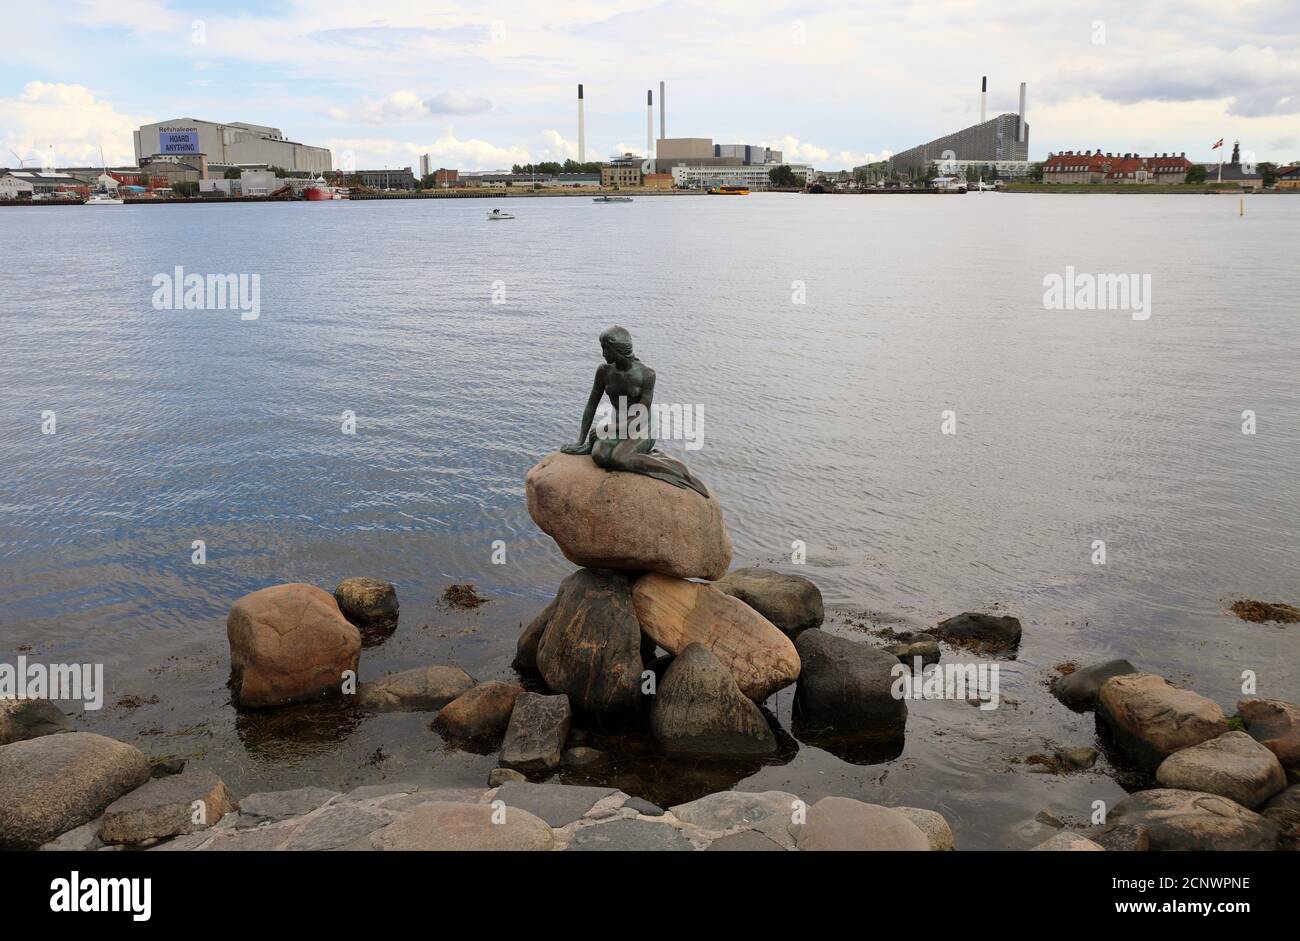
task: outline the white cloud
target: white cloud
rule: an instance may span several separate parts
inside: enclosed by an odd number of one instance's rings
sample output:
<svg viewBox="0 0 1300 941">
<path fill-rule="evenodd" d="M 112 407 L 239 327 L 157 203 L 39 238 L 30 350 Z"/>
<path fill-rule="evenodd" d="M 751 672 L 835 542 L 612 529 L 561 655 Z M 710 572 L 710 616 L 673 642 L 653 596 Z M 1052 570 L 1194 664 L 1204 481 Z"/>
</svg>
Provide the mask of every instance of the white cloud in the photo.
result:
<svg viewBox="0 0 1300 941">
<path fill-rule="evenodd" d="M 491 102 L 485 97 L 472 95 L 459 91 L 452 90 L 440 93 L 425 101 L 424 106 L 427 112 L 431 114 L 451 114 L 462 115 L 477 114 L 487 111 L 491 108 Z"/>
<path fill-rule="evenodd" d="M 462 139 L 456 136 L 454 129 L 448 128 L 436 139 L 430 143 L 382 138 L 334 138 L 328 141 L 336 166 L 343 166 L 350 162 L 357 169 L 375 169 L 383 167 L 417 167 L 419 155 L 429 153 L 435 162 L 456 169 L 497 169 L 530 162 L 528 149 L 520 147 L 503 147 L 475 138 Z"/>
<path fill-rule="evenodd" d="M 378 100 L 365 99 L 354 115 L 346 109 L 334 106 L 328 109 L 329 115 L 337 120 L 357 120 L 370 125 L 383 125 L 397 123 L 407 123 L 443 114 L 466 115 L 478 114 L 490 110 L 491 104 L 488 99 L 458 91 L 445 91 L 425 100 L 417 92 L 408 89 L 398 89 Z"/>
<path fill-rule="evenodd" d="M 18 97 L 0 99 L 0 126 L 5 128 L 3 143 L 5 153 L 0 162 L 8 162 L 12 151 L 23 157 L 35 157 L 40 165 L 46 164 L 51 146 L 56 165 L 95 165 L 99 163 L 101 146 L 106 162 L 117 165 L 134 163 L 133 130 L 152 119 L 118 113 L 110 102 L 97 98 L 91 90 L 81 85 L 33 81 L 26 84 Z"/>
</svg>

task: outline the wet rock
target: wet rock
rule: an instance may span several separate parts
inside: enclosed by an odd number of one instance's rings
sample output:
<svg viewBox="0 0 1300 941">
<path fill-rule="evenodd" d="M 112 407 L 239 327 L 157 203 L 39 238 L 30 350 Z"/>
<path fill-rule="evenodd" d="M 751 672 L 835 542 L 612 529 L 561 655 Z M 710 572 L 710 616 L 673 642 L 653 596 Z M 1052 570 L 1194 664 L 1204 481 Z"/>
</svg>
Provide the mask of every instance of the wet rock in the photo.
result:
<svg viewBox="0 0 1300 941">
<path fill-rule="evenodd" d="M 360 848 L 359 844 L 368 836 L 385 827 L 394 819 L 393 815 L 358 802 L 344 802 L 330 805 L 306 818 L 302 824 L 294 829 L 292 836 L 282 844 L 281 849 L 292 851 L 327 851 Z"/>
<path fill-rule="evenodd" d="M 1249 698 L 1238 701 L 1237 708 L 1251 736 L 1273 752 L 1285 768 L 1300 769 L 1300 706 L 1278 700 Z"/>
<path fill-rule="evenodd" d="M 1211 793 L 1226 797 L 1248 808 L 1257 808 L 1286 786 L 1285 774 L 1274 753 L 1244 732 L 1230 731 L 1213 739 L 1182 749 L 1164 760 L 1156 771 L 1156 779 L 1163 787 Z"/>
<path fill-rule="evenodd" d="M 149 763 L 143 754 L 131 745 L 87 732 L 64 732 L 0 746 L 0 847 L 33 849 L 99 816 L 110 803 L 149 780 Z"/>
<path fill-rule="evenodd" d="M 803 667 L 795 693 L 794 714 L 804 734 L 872 735 L 885 736 L 901 735 L 907 718 L 907 704 L 892 694 L 892 671 L 899 661 L 879 648 L 841 638 L 818 628 L 801 632 L 795 643 Z"/>
<path fill-rule="evenodd" d="M 656 572 L 674 577 L 716 579 L 724 575 L 731 561 L 732 547 L 717 499 L 707 499 L 690 489 L 680 488 L 644 475 L 606 470 L 595 465 L 590 456 L 552 453 L 528 472 L 525 483 L 529 513 L 538 526 L 554 539 L 567 559 L 580 566 Z"/>
<path fill-rule="evenodd" d="M 931 845 L 925 834 L 907 817 L 895 810 L 842 797 L 827 797 L 808 808 L 806 823 L 791 827 L 798 849 L 806 851 L 928 851 Z"/>
<path fill-rule="evenodd" d="M 283 849 L 286 842 L 296 831 L 289 826 L 273 827 L 237 830 L 218 830 L 212 832 L 210 841 L 193 849 L 204 852 L 269 852 Z M 190 845 L 188 841 L 200 834 L 192 834 L 176 838 L 186 842 L 181 845 Z M 170 844 L 159 844 L 156 849 L 166 849 Z"/>
<path fill-rule="evenodd" d="M 777 748 L 776 738 L 759 708 L 743 694 L 730 671 L 704 646 L 691 643 L 669 666 L 654 698 L 651 715 L 651 732 L 666 752 L 677 753 L 725 755 L 732 754 L 758 755 L 774 753 Z"/>
<path fill-rule="evenodd" d="M 55 733 L 71 730 L 72 726 L 62 711 L 52 701 L 41 699 L 0 699 L 0 746 Z"/>
<path fill-rule="evenodd" d="M 399 606 L 395 587 L 391 582 L 365 577 L 354 577 L 343 580 L 335 589 L 334 596 L 342 615 L 362 631 L 387 631 L 396 626 L 399 615 Z"/>
<path fill-rule="evenodd" d="M 558 591 L 556 603 L 537 647 L 536 666 L 552 692 L 567 694 L 574 709 L 606 717 L 633 714 L 640 708 L 641 630 L 632 602 L 629 577 L 621 572 L 581 569 L 566 578 Z"/>
<path fill-rule="evenodd" d="M 1112 677 L 1103 684 L 1098 699 L 1097 714 L 1109 727 L 1118 745 L 1145 767 L 1153 768 L 1176 751 L 1216 737 L 1228 731 L 1227 721 L 1217 703 L 1193 692 L 1173 686 L 1158 675 L 1142 673 Z"/>
<path fill-rule="evenodd" d="M 1060 765 L 1069 770 L 1086 770 L 1093 767 L 1098 757 L 1097 749 L 1086 746 L 1057 749 L 1055 756 Z"/>
<path fill-rule="evenodd" d="M 388 783 L 359 786 L 335 799 L 335 803 L 371 801 L 387 797 L 394 797 L 410 794 L 419 790 L 418 785 L 408 782 L 390 782 Z"/>
<path fill-rule="evenodd" d="M 940 622 L 932 632 L 942 639 L 963 643 L 977 642 L 991 647 L 1008 648 L 1018 645 L 1022 633 L 1020 621 L 1016 617 L 991 615 L 982 613 L 966 612 Z"/>
<path fill-rule="evenodd" d="M 607 756 L 605 752 L 585 746 L 575 746 L 564 751 L 562 757 L 563 764 L 567 767 L 586 767 L 598 764 L 606 760 Z"/>
<path fill-rule="evenodd" d="M 1032 849 L 1036 851 L 1103 851 L 1103 847 L 1097 843 L 1073 831 L 1063 830 Z"/>
<path fill-rule="evenodd" d="M 441 709 L 432 724 L 433 728 L 448 737 L 465 739 L 494 738 L 504 734 L 517 697 L 524 691 L 518 684 L 486 680 L 461 694 Z"/>
<path fill-rule="evenodd" d="M 915 667 L 915 658 L 920 658 L 922 666 L 938 663 L 941 658 L 941 649 L 936 639 L 931 634 L 919 633 L 910 635 L 905 639 L 882 649 L 896 657 L 898 661 L 906 665 Z"/>
<path fill-rule="evenodd" d="M 1278 841 L 1279 829 L 1275 823 L 1227 798 L 1199 792 L 1176 789 L 1153 789 L 1132 794 L 1115 805 L 1108 816 L 1109 823 L 1142 826 L 1148 830 L 1150 849 L 1158 851 L 1202 850 L 1274 850 Z"/>
<path fill-rule="evenodd" d="M 495 809 L 491 805 L 445 802 L 430 802 L 410 810 L 368 839 L 369 848 L 386 851 L 545 851 L 554 848 L 554 837 L 546 823 L 522 809 L 505 807 L 503 823 L 494 822 Z"/>
<path fill-rule="evenodd" d="M 786 574 L 759 567 L 735 569 L 713 584 L 717 590 L 737 598 L 755 610 L 788 636 L 804 629 L 820 626 L 824 619 L 824 608 L 821 592 L 813 582 L 801 576 Z"/>
<path fill-rule="evenodd" d="M 1109 826 L 1090 838 L 1105 851 L 1144 852 L 1150 849 L 1149 832 L 1145 826 L 1121 824 Z"/>
<path fill-rule="evenodd" d="M 110 804 L 104 812 L 100 837 L 105 843 L 140 844 L 147 840 L 175 836 L 209 828 L 227 813 L 238 810 L 238 804 L 217 775 L 208 770 L 194 769 L 184 773 L 153 779 Z"/>
<path fill-rule="evenodd" d="M 743 830 L 736 833 L 721 837 L 711 842 L 705 851 L 736 851 L 743 852 L 766 851 L 786 851 L 783 847 L 769 837 L 755 830 Z"/>
<path fill-rule="evenodd" d="M 356 704 L 361 708 L 377 712 L 405 711 L 412 712 L 439 710 L 475 686 L 475 680 L 460 667 L 432 665 L 391 674 L 379 680 L 361 684 L 356 694 Z"/>
<path fill-rule="evenodd" d="M 1059 676 L 1052 682 L 1052 692 L 1066 706 L 1076 711 L 1082 711 L 1095 708 L 1101 687 L 1105 682 L 1115 676 L 1134 674 L 1139 671 L 1128 661 L 1123 659 L 1114 659 L 1077 669 L 1068 674 Z"/>
<path fill-rule="evenodd" d="M 270 792 L 258 792 L 241 799 L 237 825 L 247 827 L 284 820 L 309 813 L 340 795 L 336 791 L 318 787 L 304 787 L 296 789 Z"/>
<path fill-rule="evenodd" d="M 895 807 L 894 810 L 908 819 L 924 834 L 932 851 L 955 851 L 955 840 L 950 825 L 944 816 L 936 811 L 907 807 Z"/>
<path fill-rule="evenodd" d="M 524 772 L 552 770 L 560 765 L 564 745 L 572 719 L 572 714 L 567 695 L 546 696 L 525 692 L 517 698 L 508 726 L 501 754 L 503 764 Z"/>
<path fill-rule="evenodd" d="M 360 632 L 343 617 L 333 596 L 310 584 L 292 583 L 267 587 L 243 596 L 234 603 L 227 619 L 227 632 L 231 653 L 232 679 L 239 705 L 247 707 L 266 707 L 339 695 L 346 673 L 356 671 L 361 647 Z"/>
<path fill-rule="evenodd" d="M 670 811 L 681 821 L 707 831 L 723 831 L 741 827 L 750 827 L 772 817 L 778 817 L 788 823 L 792 818 L 798 798 L 794 794 L 778 791 L 754 792 L 724 791 L 707 795 L 694 801 L 670 807 Z"/>
<path fill-rule="evenodd" d="M 619 792 L 613 787 L 586 787 L 549 783 L 535 784 L 520 782 L 506 782 L 496 791 L 493 801 L 503 801 L 507 807 L 521 809 L 544 821 L 553 828 L 559 828 L 580 819 L 600 801 Z"/>
<path fill-rule="evenodd" d="M 489 787 L 496 788 L 508 782 L 517 781 L 522 782 L 528 780 L 525 776 L 519 772 L 508 768 L 496 768 L 490 772 L 488 781 Z"/>
<path fill-rule="evenodd" d="M 777 690 L 795 681 L 800 673 L 800 660 L 793 643 L 770 622 L 748 605 L 710 586 L 651 573 L 637 580 L 633 586 L 632 597 L 641 629 L 661 647 L 678 657 L 691 643 L 705 646 L 731 672 L 743 693 L 755 702 L 761 702 Z"/>
<path fill-rule="evenodd" d="M 683 835 L 670 825 L 637 819 L 616 819 L 609 822 L 583 828 L 577 831 L 566 850 L 571 851 L 689 851 L 694 848 Z"/>
<path fill-rule="evenodd" d="M 187 763 L 186 759 L 175 756 L 154 756 L 149 758 L 152 778 L 157 778 L 180 774 L 184 771 Z"/>
<path fill-rule="evenodd" d="M 542 636 L 558 603 L 558 594 L 524 629 L 517 642 L 516 655 L 512 666 L 522 674 L 536 674 L 538 670 L 536 660 L 538 646 Z"/>
</svg>

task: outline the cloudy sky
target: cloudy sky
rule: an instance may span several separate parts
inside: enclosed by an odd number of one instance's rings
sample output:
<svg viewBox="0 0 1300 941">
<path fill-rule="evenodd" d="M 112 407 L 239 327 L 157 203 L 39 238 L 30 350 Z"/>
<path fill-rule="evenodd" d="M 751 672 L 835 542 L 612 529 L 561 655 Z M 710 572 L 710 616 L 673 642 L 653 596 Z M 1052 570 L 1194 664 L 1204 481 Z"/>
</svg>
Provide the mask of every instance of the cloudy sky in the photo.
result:
<svg viewBox="0 0 1300 941">
<path fill-rule="evenodd" d="M 1080 0 L 951 0 L 793 3 L 759 0 L 583 0 L 473 3 L 436 0 L 75 0 L 13 17 L 0 40 L 0 165 L 54 153 L 59 164 L 97 162 L 101 145 L 111 163 L 133 162 L 131 131 L 142 123 L 181 117 L 275 125 L 292 139 L 354 154 L 358 167 L 418 166 L 418 154 L 431 153 L 437 166 L 488 169 L 536 159 L 576 157 L 576 82 L 586 85 L 588 159 L 645 147 L 645 90 L 667 82 L 668 134 L 775 146 L 792 159 L 824 168 L 850 167 L 975 123 L 981 74 L 989 75 L 991 114 L 1015 110 L 1019 82 L 1028 81 L 1031 158 L 1042 159 L 1050 150 L 1173 151 L 1206 161 L 1217 138 L 1237 139 L 1260 160 L 1300 160 L 1300 4 L 1293 0 Z"/>
</svg>

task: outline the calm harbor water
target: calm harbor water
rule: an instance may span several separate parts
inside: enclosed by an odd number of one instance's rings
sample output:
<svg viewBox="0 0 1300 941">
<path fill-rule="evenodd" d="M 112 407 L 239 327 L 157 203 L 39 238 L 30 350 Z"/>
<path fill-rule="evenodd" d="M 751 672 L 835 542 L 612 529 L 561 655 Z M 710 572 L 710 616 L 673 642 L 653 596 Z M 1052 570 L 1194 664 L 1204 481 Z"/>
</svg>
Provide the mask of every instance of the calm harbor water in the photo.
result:
<svg viewBox="0 0 1300 941">
<path fill-rule="evenodd" d="M 735 767 L 667 764 L 624 742 L 614 763 L 586 776 L 665 803 L 728 786 L 933 807 L 950 817 L 962 848 L 1026 847 L 1045 838 L 1036 811 L 1078 820 L 1124 793 L 1105 760 L 1092 774 L 1030 774 L 1017 758 L 1095 739 L 1092 716 L 1068 713 L 1044 688 L 1056 662 L 1124 656 L 1235 709 L 1243 670 L 1257 671 L 1260 695 L 1295 700 L 1300 691 L 1300 629 L 1240 622 L 1224 610 L 1236 596 L 1295 603 L 1300 593 L 1299 267 L 1285 260 L 1300 236 L 1300 198 L 1251 196 L 1243 219 L 1229 197 L 977 195 L 940 199 L 755 195 L 746 199 L 652 198 L 601 207 L 579 198 L 0 210 L 7 259 L 0 276 L 0 656 L 105 664 L 109 705 L 73 721 L 155 753 L 185 755 L 219 772 L 235 790 L 413 780 L 483 786 L 495 757 L 446 747 L 421 715 L 350 716 L 321 709 L 241 716 L 229 703 L 225 615 L 234 597 L 271 583 L 375 575 L 397 583 L 403 614 L 397 634 L 362 653 L 362 680 L 426 662 L 457 662 L 479 678 L 510 678 L 515 637 L 572 567 L 527 516 L 521 479 L 544 453 L 575 437 L 606 325 L 622 323 L 659 377 L 657 400 L 703 407 L 704 447 L 682 455 L 720 496 L 741 564 L 769 564 L 812 577 L 827 598 L 830 630 L 878 644 L 860 625 L 921 629 L 962 610 L 1005 610 L 1026 626 L 1018 658 L 1002 664 L 1002 708 L 986 713 L 961 702 L 913 703 L 902 755 L 864 766 L 790 739 L 779 761 Z M 261 318 L 245 322 L 236 311 L 156 311 L 152 278 L 180 265 L 188 272 L 259 275 Z M 1151 319 L 1116 311 L 1044 311 L 1043 278 L 1075 271 L 1151 275 Z M 441 590 L 455 581 L 472 581 L 491 602 L 468 613 L 439 607 Z M 791 689 L 767 703 L 788 730 Z M 484 207 L 514 211 L 515 221 L 487 223 Z M 807 543 L 807 565 L 789 564 L 793 541 Z M 492 565 L 492 541 L 505 540 L 507 564 Z M 206 542 L 207 564 L 191 564 L 193 540 Z M 45 410 L 57 415 L 57 434 L 40 433 Z M 1246 409 L 1257 414 L 1257 434 L 1241 433 Z M 940 433 L 945 410 L 955 412 L 956 435 Z M 1106 542 L 1106 565 L 1093 565 L 1095 539 Z M 342 434 L 343 412 L 356 414 L 356 434 Z"/>
</svg>

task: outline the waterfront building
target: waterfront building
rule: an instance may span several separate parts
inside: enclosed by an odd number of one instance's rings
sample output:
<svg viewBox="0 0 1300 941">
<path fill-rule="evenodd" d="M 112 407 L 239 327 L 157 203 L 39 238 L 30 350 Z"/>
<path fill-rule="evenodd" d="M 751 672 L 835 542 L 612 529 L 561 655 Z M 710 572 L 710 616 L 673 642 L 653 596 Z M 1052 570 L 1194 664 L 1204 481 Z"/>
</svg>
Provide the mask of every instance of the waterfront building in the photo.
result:
<svg viewBox="0 0 1300 941">
<path fill-rule="evenodd" d="M 1076 183 L 1152 184 L 1159 183 L 1182 183 L 1193 165 L 1184 154 L 1160 153 L 1145 157 L 1135 153 L 1111 154 L 1097 150 L 1091 153 L 1070 151 L 1051 154 L 1043 164 L 1043 182 L 1055 184 Z"/>
<path fill-rule="evenodd" d="M 642 185 L 642 158 L 636 154 L 626 153 L 621 157 L 612 159 L 602 166 L 600 176 L 600 186 L 608 188 L 619 188 L 638 187 Z"/>
<path fill-rule="evenodd" d="M 674 184 L 672 173 L 648 173 L 643 175 L 643 186 L 648 189 L 661 190 L 669 190 L 673 188 Z"/>
<path fill-rule="evenodd" d="M 0 198 L 9 199 L 35 197 L 57 197 L 84 192 L 85 184 L 80 180 L 62 171 L 50 170 L 32 170 L 20 169 L 6 172 L 0 179 Z"/>
<path fill-rule="evenodd" d="M 179 182 L 198 182 L 209 177 L 209 166 L 200 154 L 197 158 L 184 159 L 174 156 L 154 156 L 141 161 L 142 176 L 148 176 L 151 181 L 162 180 L 169 186 Z"/>
<path fill-rule="evenodd" d="M 771 166 L 748 166 L 684 165 L 673 166 L 671 172 L 675 186 L 684 189 L 704 189 L 732 185 L 744 185 L 755 191 L 769 189 Z M 811 167 L 800 165 L 791 165 L 792 171 L 806 179 L 814 172 Z"/>
<path fill-rule="evenodd" d="M 262 164 L 305 173 L 315 176 L 332 170 L 331 152 L 326 148 L 312 146 L 288 140 L 278 128 L 238 122 L 222 123 L 189 118 L 176 119 L 144 125 L 134 132 L 136 161 L 142 164 L 148 157 L 165 156 L 192 159 L 202 155 L 213 164 Z"/>
<path fill-rule="evenodd" d="M 775 151 L 770 148 L 758 145 L 742 144 L 715 144 L 713 156 L 720 157 L 739 158 L 746 165 L 780 165 L 783 161 L 783 155 L 781 151 Z"/>
<path fill-rule="evenodd" d="M 459 185 L 459 172 L 455 169 L 440 168 L 435 173 L 435 185 L 440 186 L 447 187 Z"/>
<path fill-rule="evenodd" d="M 936 169 L 957 169 L 963 166 L 994 164 L 999 165 L 999 173 L 1009 176 L 1020 176 L 1028 172 L 1028 146 L 1029 130 L 1021 115 L 1007 113 L 898 153 L 888 159 L 891 170 L 917 178 L 929 176 Z"/>
<path fill-rule="evenodd" d="M 422 182 L 427 177 L 432 173 L 431 160 L 431 155 L 426 153 L 420 156 L 419 161 L 420 173 L 419 177 Z"/>
<path fill-rule="evenodd" d="M 1281 190 L 1300 190 L 1300 164 L 1277 168 L 1276 173 L 1276 187 Z"/>
<path fill-rule="evenodd" d="M 410 167 L 395 169 L 369 170 L 359 170 L 354 174 L 360 181 L 361 185 L 369 189 L 382 191 L 401 190 L 411 191 L 417 189 L 417 182 Z"/>
<path fill-rule="evenodd" d="M 1232 184 L 1246 192 L 1259 191 L 1263 189 L 1262 173 L 1254 162 L 1242 163 L 1239 142 L 1234 142 L 1231 160 L 1216 167 L 1207 165 L 1207 180 Z"/>
</svg>

